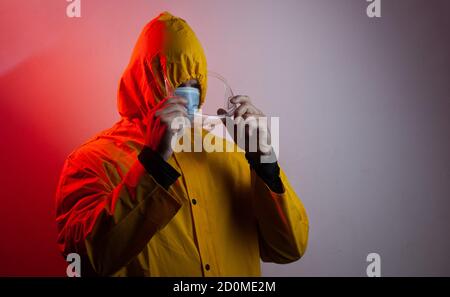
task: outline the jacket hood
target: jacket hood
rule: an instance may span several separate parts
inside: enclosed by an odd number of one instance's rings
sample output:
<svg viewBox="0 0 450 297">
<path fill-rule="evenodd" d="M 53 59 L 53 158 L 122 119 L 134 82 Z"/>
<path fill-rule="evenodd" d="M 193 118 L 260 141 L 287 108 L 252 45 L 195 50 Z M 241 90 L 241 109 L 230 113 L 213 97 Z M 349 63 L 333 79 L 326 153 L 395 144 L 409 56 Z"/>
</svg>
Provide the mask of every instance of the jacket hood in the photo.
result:
<svg viewBox="0 0 450 297">
<path fill-rule="evenodd" d="M 167 96 L 179 85 L 188 80 L 197 79 L 200 86 L 200 103 L 204 103 L 207 85 L 207 67 L 206 58 L 202 47 L 195 34 L 185 20 L 174 16 L 167 12 L 163 12 L 145 26 L 140 35 L 135 46 L 129 63 L 120 80 L 118 94 L 118 110 L 122 118 L 135 119 L 145 119 L 152 108 L 156 106 L 158 102 Z"/>
</svg>

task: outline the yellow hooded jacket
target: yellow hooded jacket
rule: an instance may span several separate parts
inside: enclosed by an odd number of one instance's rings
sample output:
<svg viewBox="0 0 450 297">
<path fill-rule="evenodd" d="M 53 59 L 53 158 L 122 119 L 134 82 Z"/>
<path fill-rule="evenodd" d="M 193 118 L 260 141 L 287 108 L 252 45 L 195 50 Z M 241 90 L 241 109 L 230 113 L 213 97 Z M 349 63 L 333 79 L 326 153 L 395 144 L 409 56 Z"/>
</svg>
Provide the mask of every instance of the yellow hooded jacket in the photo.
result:
<svg viewBox="0 0 450 297">
<path fill-rule="evenodd" d="M 190 79 L 198 79 L 201 92 L 201 102 L 204 101 L 207 86 L 206 75 L 206 58 L 197 37 L 185 21 L 165 12 L 146 25 L 138 40 L 129 64 L 120 81 L 118 96 L 118 108 L 122 119 L 108 130 L 101 132 L 69 155 L 64 165 L 56 195 L 58 242 L 62 254 L 79 253 L 84 260 L 81 275 L 148 276 L 260 276 L 260 260 L 279 263 L 287 263 L 298 260 L 305 252 L 308 235 L 308 222 L 305 210 L 282 171 L 280 175 L 285 190 L 281 195 L 271 191 L 261 178 L 251 170 L 243 152 L 188 152 L 174 153 L 167 162 L 182 175 L 166 190 L 145 169 L 137 158 L 144 145 L 144 134 L 147 123 L 146 115 L 166 94 L 165 76 L 172 87 Z"/>
</svg>

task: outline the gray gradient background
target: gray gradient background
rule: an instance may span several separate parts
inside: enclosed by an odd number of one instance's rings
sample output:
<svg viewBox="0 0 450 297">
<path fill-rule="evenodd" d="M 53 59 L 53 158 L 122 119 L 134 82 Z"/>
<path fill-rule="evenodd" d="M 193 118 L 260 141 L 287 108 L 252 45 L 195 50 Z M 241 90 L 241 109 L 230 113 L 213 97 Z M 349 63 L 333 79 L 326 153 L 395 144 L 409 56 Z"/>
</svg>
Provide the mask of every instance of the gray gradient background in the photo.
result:
<svg viewBox="0 0 450 297">
<path fill-rule="evenodd" d="M 196 9 L 184 15 L 192 22 L 205 46 L 211 68 L 219 68 L 232 83 L 251 95 L 266 112 L 281 117 L 280 161 L 305 205 L 310 219 L 310 240 L 307 253 L 301 261 L 285 266 L 267 264 L 263 266 L 264 275 L 300 276 L 365 276 L 367 253 L 376 252 L 381 256 L 383 276 L 450 275 L 450 45 L 450 1 L 382 1 L 382 19 L 369 19 L 365 13 L 366 1 L 315 1 L 224 1 L 208 5 L 200 23 L 211 17 L 215 20 L 208 29 L 196 24 Z"/>
<path fill-rule="evenodd" d="M 450 276 L 450 33 L 450 0 L 382 0 L 382 19 L 369 19 L 366 15 L 367 2 L 363 0 L 243 0 L 201 1 L 137 0 L 82 1 L 82 19 L 74 20 L 64 17 L 66 0 L 50 1 L 6 1 L 1 23 L 5 26 L 1 55 L 2 86 L 9 88 L 9 98 L 1 104 L 36 121 L 36 133 L 40 139 L 32 145 L 50 153 L 52 160 L 40 160 L 41 168 L 23 174 L 27 178 L 36 178 L 43 185 L 39 202 L 32 200 L 21 186 L 11 188 L 1 223 L 9 239 L 1 248 L 2 275 L 64 274 L 65 269 L 56 250 L 52 196 L 63 160 L 71 150 L 95 133 L 108 127 L 117 120 L 116 95 L 118 80 L 129 59 L 132 48 L 143 25 L 164 9 L 185 18 L 196 32 L 206 51 L 209 67 L 226 77 L 237 93 L 247 93 L 266 114 L 281 117 L 280 162 L 307 209 L 310 221 L 310 238 L 307 252 L 301 261 L 287 265 L 263 264 L 264 276 L 365 276 L 367 254 L 373 252 L 381 254 L 383 276 Z M 22 226 L 18 218 L 29 217 L 29 211 L 20 204 L 37 205 L 32 214 L 37 223 Z M 58 82 L 58 90 L 51 90 L 54 80 Z M 12 164 L 9 172 L 21 172 Z"/>
</svg>

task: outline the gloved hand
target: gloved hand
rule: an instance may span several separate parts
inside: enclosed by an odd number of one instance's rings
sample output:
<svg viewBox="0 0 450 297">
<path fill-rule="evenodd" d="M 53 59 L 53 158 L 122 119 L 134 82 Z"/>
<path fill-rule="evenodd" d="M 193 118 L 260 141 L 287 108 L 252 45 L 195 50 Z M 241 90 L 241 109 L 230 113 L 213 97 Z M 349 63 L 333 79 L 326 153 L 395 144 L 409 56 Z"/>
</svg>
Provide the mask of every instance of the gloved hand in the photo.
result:
<svg viewBox="0 0 450 297">
<path fill-rule="evenodd" d="M 231 98 L 230 102 L 234 104 L 239 104 L 234 111 L 234 123 L 231 118 L 223 119 L 224 123 L 229 131 L 233 136 L 236 143 L 249 154 L 255 156 L 266 155 L 270 155 L 272 152 L 270 133 L 267 122 L 258 121 L 258 118 L 266 116 L 261 111 L 254 106 L 248 96 L 238 95 Z M 224 115 L 228 113 L 223 109 L 219 109 L 217 112 L 218 115 Z M 241 130 L 241 134 L 237 132 Z M 251 142 L 254 146 L 250 145 Z"/>
<path fill-rule="evenodd" d="M 163 159 L 167 161 L 169 159 L 173 152 L 171 145 L 172 137 L 176 136 L 180 131 L 172 128 L 172 121 L 177 118 L 185 118 L 187 121 L 187 100 L 181 97 L 168 97 L 157 104 L 149 114 L 146 132 L 146 137 L 145 144 L 154 151 L 160 154 Z"/>
</svg>

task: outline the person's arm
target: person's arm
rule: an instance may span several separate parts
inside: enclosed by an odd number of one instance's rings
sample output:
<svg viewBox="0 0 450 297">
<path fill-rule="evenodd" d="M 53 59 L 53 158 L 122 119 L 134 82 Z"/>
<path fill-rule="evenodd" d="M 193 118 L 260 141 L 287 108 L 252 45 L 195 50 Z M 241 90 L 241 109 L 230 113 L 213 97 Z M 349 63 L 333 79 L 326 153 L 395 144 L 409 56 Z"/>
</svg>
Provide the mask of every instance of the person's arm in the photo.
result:
<svg viewBox="0 0 450 297">
<path fill-rule="evenodd" d="M 308 239 L 308 233 L 309 227 L 307 215 L 304 207 L 292 188 L 291 187 L 284 173 L 279 167 L 277 162 L 271 163 L 260 163 L 251 158 L 247 155 L 247 160 L 249 161 L 251 170 L 251 179 L 254 207 L 256 217 L 258 225 L 260 246 L 260 255 L 262 260 L 266 262 L 285 263 L 296 261 L 305 253 Z"/>
<path fill-rule="evenodd" d="M 158 155 L 149 153 L 148 149 L 144 149 L 120 183 L 116 187 L 112 187 L 104 168 L 100 166 L 89 164 L 89 158 L 68 159 L 65 163 L 57 193 L 57 213 L 58 241 L 60 248 L 64 255 L 75 252 L 82 254 L 87 254 L 96 273 L 103 275 L 110 275 L 125 265 L 133 258 L 141 252 L 153 235 L 170 221 L 180 208 L 183 202 L 177 197 L 169 193 L 167 189 L 178 177 L 177 172 Z"/>
<path fill-rule="evenodd" d="M 259 230 L 260 248 L 261 260 L 279 263 L 287 263 L 297 260 L 305 253 L 308 236 L 308 221 L 305 209 L 290 185 L 285 175 L 279 168 L 271 144 L 271 136 L 266 117 L 263 112 L 254 106 L 248 96 L 238 95 L 231 98 L 230 102 L 237 106 L 234 112 L 234 121 L 227 117 L 222 120 L 237 145 L 246 152 L 246 157 L 251 169 L 251 183 L 254 208 Z M 219 108 L 218 115 L 226 115 L 227 111 Z M 242 135 L 234 131 L 246 131 L 242 143 Z M 251 143 L 257 144 L 255 152 L 251 147 Z M 261 159 L 272 163 L 261 163 Z"/>
</svg>

